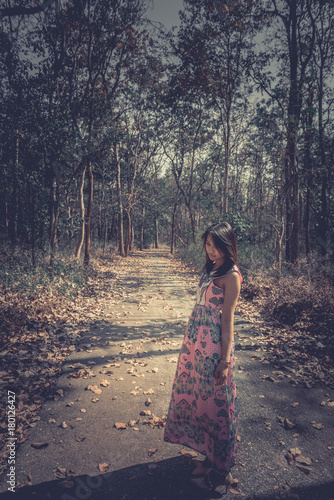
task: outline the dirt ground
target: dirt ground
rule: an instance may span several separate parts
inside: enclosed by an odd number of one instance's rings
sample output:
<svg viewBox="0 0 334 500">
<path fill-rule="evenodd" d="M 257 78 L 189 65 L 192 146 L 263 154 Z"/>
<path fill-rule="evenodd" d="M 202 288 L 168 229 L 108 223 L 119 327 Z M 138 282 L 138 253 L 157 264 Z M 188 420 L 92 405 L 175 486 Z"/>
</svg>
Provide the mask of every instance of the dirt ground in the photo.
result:
<svg viewBox="0 0 334 500">
<path fill-rule="evenodd" d="M 87 319 L 88 328 L 63 367 L 62 375 L 58 378 L 54 397 L 45 402 L 30 432 L 30 437 L 15 450 L 15 494 L 10 490 L 10 468 L 2 478 L 0 500 L 9 498 L 61 500 L 85 499 L 98 500 L 187 500 L 201 498 L 219 498 L 225 490 L 209 494 L 199 492 L 188 483 L 193 460 L 204 458 L 180 446 L 163 443 L 163 428 L 179 351 L 188 317 L 194 304 L 196 278 L 179 267 L 166 250 L 134 252 L 115 273 L 106 273 L 106 281 L 110 287 L 112 299 L 98 320 Z M 308 387 L 302 383 L 293 383 L 286 362 L 283 368 L 263 351 L 263 339 L 254 326 L 237 313 L 235 321 L 236 373 L 240 416 L 238 461 L 232 472 L 236 482 L 224 498 L 265 499 L 334 500 L 334 421 L 333 390 L 325 386 Z"/>
</svg>

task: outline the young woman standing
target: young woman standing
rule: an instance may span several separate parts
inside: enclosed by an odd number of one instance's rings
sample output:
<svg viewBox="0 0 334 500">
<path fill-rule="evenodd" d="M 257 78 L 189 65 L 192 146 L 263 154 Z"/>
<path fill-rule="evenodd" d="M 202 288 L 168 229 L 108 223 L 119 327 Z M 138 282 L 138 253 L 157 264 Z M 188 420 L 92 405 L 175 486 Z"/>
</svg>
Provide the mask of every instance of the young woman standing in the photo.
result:
<svg viewBox="0 0 334 500">
<path fill-rule="evenodd" d="M 197 466 L 193 472 L 191 482 L 202 489 L 213 490 L 220 485 L 225 485 L 227 490 L 233 481 L 230 471 L 235 463 L 237 443 L 238 419 L 238 410 L 236 396 L 236 387 L 233 374 L 235 359 L 234 354 L 233 321 L 235 309 L 239 295 L 242 278 L 237 265 L 237 244 L 234 232 L 227 222 L 208 227 L 202 237 L 206 255 L 205 271 L 198 284 L 196 304 L 190 316 L 178 361 L 164 435 L 164 441 L 184 445 L 204 455 L 206 459 Z"/>
</svg>

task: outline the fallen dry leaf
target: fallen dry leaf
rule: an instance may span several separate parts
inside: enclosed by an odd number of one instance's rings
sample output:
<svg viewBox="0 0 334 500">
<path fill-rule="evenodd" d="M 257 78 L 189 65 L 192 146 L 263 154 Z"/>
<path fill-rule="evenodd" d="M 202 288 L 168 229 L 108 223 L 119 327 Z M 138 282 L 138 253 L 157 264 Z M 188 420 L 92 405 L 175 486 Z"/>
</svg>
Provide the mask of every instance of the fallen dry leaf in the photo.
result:
<svg viewBox="0 0 334 500">
<path fill-rule="evenodd" d="M 31 443 L 31 445 L 30 446 L 35 449 L 41 449 L 45 448 L 50 444 L 49 443 L 44 443 L 46 442 L 42 443 Z"/>
<path fill-rule="evenodd" d="M 100 383 L 100 385 L 104 387 L 108 387 L 110 386 L 110 382 L 106 380 L 102 380 Z"/>
<path fill-rule="evenodd" d="M 260 463 L 259 466 L 262 466 L 266 468 L 267 469 L 271 470 L 275 470 L 275 468 L 268 466 L 264 464 Z"/>
<path fill-rule="evenodd" d="M 100 389 L 95 385 L 88 385 L 86 388 L 86 390 L 89 390 L 96 394 L 102 394 L 102 390 Z"/>
<path fill-rule="evenodd" d="M 303 453 L 297 448 L 292 448 L 288 451 L 295 457 L 299 456 Z"/>
<path fill-rule="evenodd" d="M 109 468 L 110 464 L 104 463 L 100 463 L 98 466 L 99 471 L 101 472 L 105 472 Z"/>
<path fill-rule="evenodd" d="M 193 451 L 188 450 L 184 448 L 183 447 L 180 451 L 180 454 L 183 455 L 193 457 L 197 457 L 198 455 L 198 453 Z"/>
<path fill-rule="evenodd" d="M 150 410 L 142 410 L 140 413 L 141 416 L 151 416 L 152 414 Z"/>
<path fill-rule="evenodd" d="M 297 467 L 303 472 L 307 475 L 309 475 L 312 469 L 309 467 L 304 466 L 302 465 L 296 464 Z"/>
<path fill-rule="evenodd" d="M 156 373 L 160 370 L 158 368 L 154 368 L 146 371 L 149 373 Z"/>
<path fill-rule="evenodd" d="M 152 449 L 148 450 L 148 456 L 150 457 L 158 451 L 158 449 L 156 448 L 154 449 Z"/>
<path fill-rule="evenodd" d="M 296 457 L 296 461 L 298 464 L 310 466 L 312 465 L 312 460 L 309 458 L 304 457 L 303 455 L 300 455 Z"/>
<path fill-rule="evenodd" d="M 60 479 L 64 479 L 64 478 L 68 477 L 67 468 L 57 467 L 52 470 L 52 471 L 55 476 Z"/>
<path fill-rule="evenodd" d="M 287 430 L 289 430 L 295 427 L 296 425 L 287 418 L 281 417 L 282 416 L 277 416 L 277 419 L 283 427 Z"/>
<path fill-rule="evenodd" d="M 275 379 L 273 377 L 265 375 L 263 375 L 262 378 L 262 380 L 270 381 L 271 382 L 275 382 Z"/>
<path fill-rule="evenodd" d="M 244 495 L 240 489 L 231 487 L 229 490 L 229 492 L 230 492 L 235 495 L 240 495 L 244 496 Z"/>
<path fill-rule="evenodd" d="M 293 465 L 295 463 L 295 459 L 293 455 L 292 454 L 288 452 L 285 456 L 287 460 L 289 465 Z"/>
<path fill-rule="evenodd" d="M 312 426 L 317 429 L 319 430 L 324 429 L 324 425 L 321 423 L 317 423 L 314 421 L 310 423 L 312 424 Z"/>
<path fill-rule="evenodd" d="M 116 427 L 118 429 L 125 429 L 127 428 L 127 424 L 125 423 L 120 422 L 116 422 L 114 425 L 114 427 Z"/>
</svg>

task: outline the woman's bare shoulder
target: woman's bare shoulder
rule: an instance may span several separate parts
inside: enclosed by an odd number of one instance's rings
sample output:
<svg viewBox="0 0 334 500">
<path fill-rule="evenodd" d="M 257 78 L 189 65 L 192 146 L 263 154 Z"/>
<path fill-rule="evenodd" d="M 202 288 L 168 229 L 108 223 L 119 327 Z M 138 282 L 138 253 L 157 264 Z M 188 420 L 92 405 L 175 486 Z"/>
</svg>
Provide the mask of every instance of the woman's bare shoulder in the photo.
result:
<svg viewBox="0 0 334 500">
<path fill-rule="evenodd" d="M 239 272 L 237 270 L 233 270 L 225 275 L 214 280 L 215 284 L 219 287 L 225 290 L 227 288 L 225 287 L 232 288 L 239 288 L 240 286 L 241 281 Z"/>
</svg>

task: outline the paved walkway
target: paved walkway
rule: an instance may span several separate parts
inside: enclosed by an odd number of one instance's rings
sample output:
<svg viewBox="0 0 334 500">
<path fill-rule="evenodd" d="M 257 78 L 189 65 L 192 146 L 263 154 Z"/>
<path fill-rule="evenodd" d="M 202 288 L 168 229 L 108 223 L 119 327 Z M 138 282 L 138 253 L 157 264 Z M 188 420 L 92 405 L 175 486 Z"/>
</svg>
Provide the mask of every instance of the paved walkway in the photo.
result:
<svg viewBox="0 0 334 500">
<path fill-rule="evenodd" d="M 185 271 L 164 251 L 136 252 L 126 260 L 115 276 L 108 273 L 106 280 L 110 280 L 110 301 L 99 321 L 94 322 L 81 340 L 78 348 L 67 360 L 57 384 L 55 398 L 45 403 L 27 441 L 17 449 L 16 480 L 25 487 L 16 488 L 16 493 L 6 492 L 8 476 L 2 478 L 0 499 L 17 498 L 44 500 L 71 500 L 76 499 L 123 500 L 188 500 L 204 497 L 189 485 L 187 473 L 191 470 L 191 459 L 184 447 L 163 443 L 163 425 L 168 406 L 177 359 L 186 323 L 194 303 L 195 278 Z M 235 324 L 237 357 L 237 382 L 240 411 L 239 447 L 238 464 L 232 473 L 238 480 L 226 497 L 258 500 L 282 498 L 305 500 L 334 500 L 334 447 L 333 424 L 334 408 L 329 404 L 334 395 L 325 387 L 307 388 L 301 384 L 291 385 L 291 375 L 265 356 L 262 350 L 263 340 L 250 324 L 237 315 Z M 218 498 L 221 493 L 215 493 L 204 498 Z"/>
</svg>

